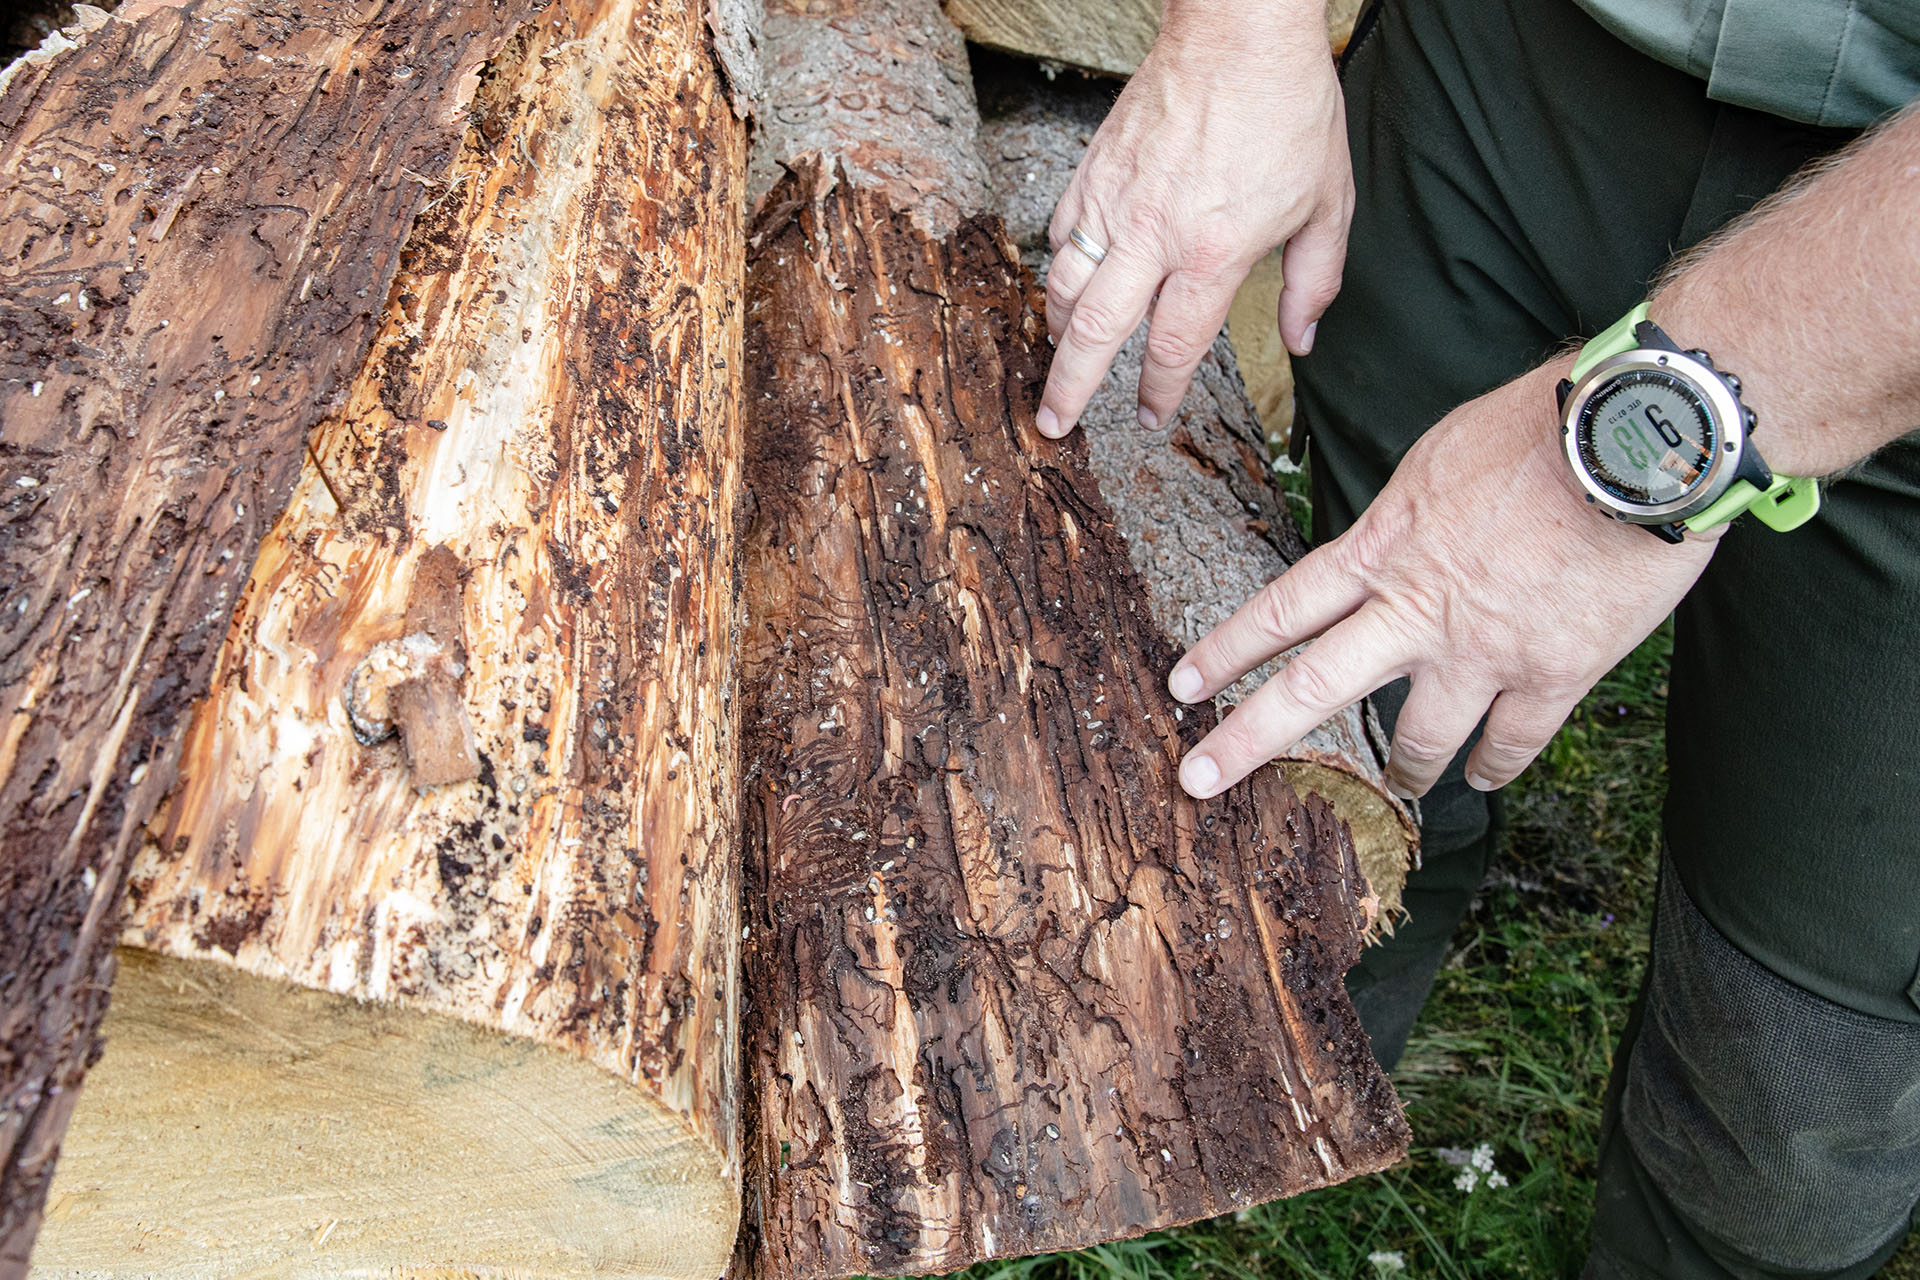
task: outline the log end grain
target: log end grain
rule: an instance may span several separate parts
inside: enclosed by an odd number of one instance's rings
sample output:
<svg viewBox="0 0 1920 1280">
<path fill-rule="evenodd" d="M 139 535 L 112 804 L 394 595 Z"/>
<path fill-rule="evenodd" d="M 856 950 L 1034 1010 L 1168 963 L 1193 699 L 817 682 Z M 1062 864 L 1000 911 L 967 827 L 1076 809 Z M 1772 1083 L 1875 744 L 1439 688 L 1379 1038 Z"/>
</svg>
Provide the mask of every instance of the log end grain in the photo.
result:
<svg viewBox="0 0 1920 1280">
<path fill-rule="evenodd" d="M 332 1274 L 387 1270 L 403 1256 L 415 1272 L 510 1270 L 529 1277 L 609 1275 L 712 1280 L 731 1250 L 739 1199 L 725 1157 L 654 1096 L 567 1053 L 460 1021 L 293 987 L 218 965 L 125 950 L 105 1031 L 109 1049 L 87 1080 L 86 1103 L 72 1125 L 35 1257 L 40 1276 L 125 1274 L 194 1280 L 280 1270 Z"/>
</svg>

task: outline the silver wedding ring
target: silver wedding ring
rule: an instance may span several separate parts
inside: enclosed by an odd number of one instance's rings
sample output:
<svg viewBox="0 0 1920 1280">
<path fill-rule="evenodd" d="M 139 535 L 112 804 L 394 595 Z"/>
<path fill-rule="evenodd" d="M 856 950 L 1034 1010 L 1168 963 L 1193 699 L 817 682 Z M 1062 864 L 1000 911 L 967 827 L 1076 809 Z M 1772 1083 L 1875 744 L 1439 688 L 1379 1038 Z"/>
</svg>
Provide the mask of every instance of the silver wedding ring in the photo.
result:
<svg viewBox="0 0 1920 1280">
<path fill-rule="evenodd" d="M 1069 242 L 1086 255 L 1097 265 L 1104 261 L 1108 251 L 1088 237 L 1078 226 L 1074 226 L 1068 233 Z"/>
</svg>

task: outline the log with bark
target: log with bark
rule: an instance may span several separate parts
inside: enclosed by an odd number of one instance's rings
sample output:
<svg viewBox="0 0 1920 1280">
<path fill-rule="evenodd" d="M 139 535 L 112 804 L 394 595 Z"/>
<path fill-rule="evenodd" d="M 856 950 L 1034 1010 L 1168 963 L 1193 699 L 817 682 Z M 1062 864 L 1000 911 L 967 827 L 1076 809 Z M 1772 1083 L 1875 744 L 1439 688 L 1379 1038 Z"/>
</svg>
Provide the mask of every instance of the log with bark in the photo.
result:
<svg viewBox="0 0 1920 1280">
<path fill-rule="evenodd" d="M 37 1257 L 53 1270 L 223 1276 L 301 1261 L 327 1271 L 415 1264 L 711 1277 L 731 1248 L 736 1198 L 734 648 L 744 124 L 727 105 L 703 5 L 664 0 L 417 6 L 302 3 L 144 9 L 106 23 L 29 90 L 15 79 L 11 242 L 46 260 L 17 316 L 43 349 L 9 353 L 8 432 L 18 487 L 9 562 L 32 650 L 9 658 L 16 712 L 8 742 L 9 864 L 52 869 L 69 897 L 84 873 L 55 861 L 84 853 L 94 936 L 111 938 L 122 856 L 163 794 L 127 888 L 129 957 L 115 990 L 109 1049 L 69 1137 Z M 61 964 L 100 960 L 36 917 L 7 932 Z M 104 266 L 74 265 L 91 231 Z M 104 84 L 119 107 L 95 117 Z"/>
<path fill-rule="evenodd" d="M 1030 428 L 1043 362 L 1033 285 L 994 219 L 960 41 L 930 4 L 843 5 L 826 19 L 776 13 L 764 158 L 797 168 L 757 223 L 742 360 L 745 130 L 721 94 L 752 85 L 752 21 L 673 0 L 568 0 L 541 10 L 415 10 L 417 53 L 364 3 L 139 8 L 14 73 L 8 157 L 48 156 L 90 127 L 116 147 L 173 128 L 176 99 L 220 141 L 184 178 L 163 146 L 137 175 L 154 196 L 117 327 L 7 346 L 8 377 L 57 363 L 52 402 L 11 387 L 7 423 L 32 423 L 46 472 L 8 529 L 9 593 L 31 584 L 40 665 L 96 694 L 65 719 L 8 658 L 9 750 L 134 725 L 87 759 L 112 839 L 76 827 L 73 866 L 9 854 L 8 915 L 41 957 L 86 957 L 43 986 L 99 1016 L 101 957 L 31 912 L 81 883 L 95 942 L 111 936 L 124 860 L 138 846 L 106 1052 L 73 1122 L 37 1260 L 51 1271 L 180 1276 L 382 1268 L 672 1275 L 896 1273 L 1128 1235 L 1379 1167 L 1405 1149 L 1405 1128 L 1340 989 L 1371 903 L 1345 816 L 1407 849 L 1402 813 L 1379 805 L 1363 719 L 1322 744 L 1359 796 L 1333 805 L 1272 771 L 1204 805 L 1181 795 L 1172 768 L 1211 712 L 1174 707 L 1160 682 L 1196 618 L 1297 549 L 1257 463 L 1258 440 L 1223 347 L 1169 438 L 1053 445 Z M 131 553 L 48 588 L 45 547 L 92 546 L 106 513 L 131 523 L 166 578 Z M 72 272 L 90 200 L 61 239 L 23 181 L 0 228 Z M 119 82 L 75 80 L 95 42 L 124 51 L 122 119 L 39 114 Z M 325 117 L 335 93 L 404 106 L 386 123 Z M 68 1016 L 82 1047 L 42 1093 L 68 1107 L 93 1024 Z M 200 296 L 187 286 L 211 262 L 235 276 Z M 736 525 L 745 453 L 754 490 Z M 81 611 L 94 586 L 119 612 Z"/>
<path fill-rule="evenodd" d="M 766 1277 L 918 1274 L 1015 1254 L 1080 1246 L 1195 1219 L 1383 1167 L 1404 1152 L 1407 1131 L 1343 992 L 1370 896 L 1346 827 L 1328 802 L 1269 769 L 1221 798 L 1196 804 L 1176 784 L 1177 759 L 1214 722 L 1211 708 L 1180 709 L 1163 689 L 1183 604 L 1233 589 L 1208 565 L 1224 543 L 1250 539 L 1248 504 L 1280 528 L 1248 416 L 1191 413 L 1163 440 L 1096 426 L 1060 445 L 1033 430 L 1046 349 L 1033 286 L 989 201 L 960 39 L 930 0 L 872 0 L 828 17 L 774 8 L 765 29 L 770 121 L 760 146 L 792 171 L 761 199 L 748 265 L 748 481 L 755 509 L 745 540 L 746 1212 L 737 1271 Z"/>
</svg>

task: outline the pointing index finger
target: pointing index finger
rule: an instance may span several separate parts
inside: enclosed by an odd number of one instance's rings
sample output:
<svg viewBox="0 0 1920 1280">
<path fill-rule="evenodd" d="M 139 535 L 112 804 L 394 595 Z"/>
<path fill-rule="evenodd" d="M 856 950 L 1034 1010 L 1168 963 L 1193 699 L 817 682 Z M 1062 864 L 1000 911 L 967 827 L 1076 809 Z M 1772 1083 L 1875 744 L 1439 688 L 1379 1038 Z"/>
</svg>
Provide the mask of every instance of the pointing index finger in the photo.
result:
<svg viewBox="0 0 1920 1280">
<path fill-rule="evenodd" d="M 1362 606 L 1368 596 L 1361 579 L 1341 566 L 1335 543 L 1314 551 L 1262 588 L 1230 617 L 1199 640 L 1170 673 L 1168 687 L 1175 697 L 1190 703 L 1216 695 L 1251 670 L 1340 622 Z"/>
<path fill-rule="evenodd" d="M 1182 762 L 1180 776 L 1183 787 L 1198 799 L 1216 795 L 1296 744 L 1319 724 L 1403 672 L 1407 657 L 1380 607 L 1363 610 L 1334 627 L 1286 665 L 1203 739 Z"/>
</svg>

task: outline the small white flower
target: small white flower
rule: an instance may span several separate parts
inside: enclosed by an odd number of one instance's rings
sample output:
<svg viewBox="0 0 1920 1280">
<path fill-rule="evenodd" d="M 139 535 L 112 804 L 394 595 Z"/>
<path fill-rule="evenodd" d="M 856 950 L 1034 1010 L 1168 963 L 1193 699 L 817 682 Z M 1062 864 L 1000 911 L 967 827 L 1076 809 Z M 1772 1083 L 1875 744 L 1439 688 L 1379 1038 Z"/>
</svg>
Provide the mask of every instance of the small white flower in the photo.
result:
<svg viewBox="0 0 1920 1280">
<path fill-rule="evenodd" d="M 1467 1165 L 1470 1157 L 1467 1149 L 1459 1148 L 1444 1147 L 1436 1149 L 1435 1154 L 1438 1159 L 1447 1164 L 1458 1167 Z"/>
<path fill-rule="evenodd" d="M 1406 1268 L 1406 1259 L 1403 1251 L 1396 1250 L 1390 1251 L 1380 1250 L 1368 1254 L 1368 1261 L 1375 1269 L 1377 1273 L 1383 1276 L 1404 1272 Z"/>
<path fill-rule="evenodd" d="M 1471 1193 L 1475 1188 L 1479 1179 L 1479 1172 L 1470 1166 L 1464 1166 L 1456 1177 L 1453 1184 L 1457 1189 L 1465 1193 Z"/>
<path fill-rule="evenodd" d="M 1486 1182 L 1489 1189 L 1499 1189 L 1509 1185 L 1508 1179 L 1501 1173 L 1497 1171 L 1488 1172 Z"/>
<path fill-rule="evenodd" d="M 1468 1157 L 1469 1163 L 1476 1169 L 1484 1173 L 1490 1173 L 1494 1170 L 1493 1149 L 1491 1145 L 1483 1143 L 1476 1146 Z"/>
</svg>

